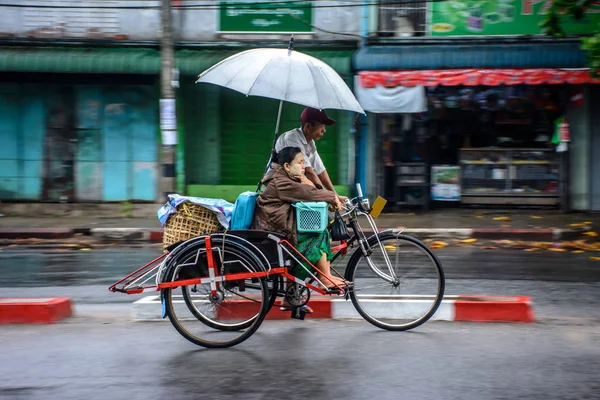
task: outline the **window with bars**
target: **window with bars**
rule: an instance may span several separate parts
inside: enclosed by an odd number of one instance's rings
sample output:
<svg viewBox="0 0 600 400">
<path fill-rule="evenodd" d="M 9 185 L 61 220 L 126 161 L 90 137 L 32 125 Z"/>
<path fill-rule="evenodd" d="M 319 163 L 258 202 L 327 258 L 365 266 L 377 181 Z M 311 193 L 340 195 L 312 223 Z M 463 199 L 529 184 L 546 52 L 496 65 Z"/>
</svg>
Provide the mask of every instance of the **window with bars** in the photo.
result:
<svg viewBox="0 0 600 400">
<path fill-rule="evenodd" d="M 119 23 L 118 10 L 109 6 L 118 6 L 121 2 L 114 0 L 89 0 L 82 2 L 78 2 L 71 0 L 55 0 L 46 5 L 63 7 L 84 5 L 90 7 L 98 6 L 98 8 L 41 8 L 34 5 L 24 8 L 23 19 L 25 30 L 29 36 L 44 37 L 100 37 L 113 36 L 119 33 Z"/>
<path fill-rule="evenodd" d="M 377 35 L 381 37 L 404 37 L 425 36 L 427 31 L 427 1 L 408 1 L 388 0 L 381 0 L 378 5 L 378 30 Z"/>
</svg>

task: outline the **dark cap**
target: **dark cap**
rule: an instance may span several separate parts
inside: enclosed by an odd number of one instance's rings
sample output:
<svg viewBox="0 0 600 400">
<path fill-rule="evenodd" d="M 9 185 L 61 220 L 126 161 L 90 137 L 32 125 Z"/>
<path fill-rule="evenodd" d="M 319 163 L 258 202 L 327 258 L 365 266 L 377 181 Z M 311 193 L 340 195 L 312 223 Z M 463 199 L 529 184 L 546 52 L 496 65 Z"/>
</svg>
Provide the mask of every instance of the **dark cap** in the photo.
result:
<svg viewBox="0 0 600 400">
<path fill-rule="evenodd" d="M 328 126 L 336 123 L 336 121 L 328 117 L 324 110 L 318 110 L 310 107 L 306 107 L 303 111 L 301 115 L 301 120 L 304 124 L 304 122 L 318 122 Z"/>
</svg>

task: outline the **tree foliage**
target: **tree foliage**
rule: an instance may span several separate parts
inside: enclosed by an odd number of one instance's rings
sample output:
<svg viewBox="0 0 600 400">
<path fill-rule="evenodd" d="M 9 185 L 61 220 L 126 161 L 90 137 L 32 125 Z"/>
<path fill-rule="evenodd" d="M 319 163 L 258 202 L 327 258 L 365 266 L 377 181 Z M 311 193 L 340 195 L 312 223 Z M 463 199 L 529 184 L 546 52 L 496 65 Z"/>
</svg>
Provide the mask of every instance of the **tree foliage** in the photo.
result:
<svg viewBox="0 0 600 400">
<path fill-rule="evenodd" d="M 555 37 L 563 37 L 566 35 L 561 25 L 561 20 L 568 18 L 572 18 L 579 21 L 585 17 L 585 12 L 589 6 L 597 0 L 552 0 L 552 2 L 545 19 L 541 25 L 543 32 L 548 35 Z M 596 77 L 600 76 L 600 32 L 597 31 L 594 35 L 582 38 L 582 48 L 588 52 L 588 61 L 592 76 Z"/>
</svg>

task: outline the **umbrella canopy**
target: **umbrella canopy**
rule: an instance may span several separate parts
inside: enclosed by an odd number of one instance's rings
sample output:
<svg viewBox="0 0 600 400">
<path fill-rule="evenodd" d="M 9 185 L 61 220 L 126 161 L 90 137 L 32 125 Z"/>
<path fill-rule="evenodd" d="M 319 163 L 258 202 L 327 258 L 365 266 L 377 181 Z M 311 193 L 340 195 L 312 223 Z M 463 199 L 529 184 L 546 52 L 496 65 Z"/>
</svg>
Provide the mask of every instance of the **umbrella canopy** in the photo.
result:
<svg viewBox="0 0 600 400">
<path fill-rule="evenodd" d="M 196 83 L 210 83 L 229 88 L 250 96 L 256 96 L 265 97 L 312 107 L 318 109 L 335 109 L 352 111 L 364 114 L 363 110 L 353 94 L 344 81 L 329 65 L 315 58 L 291 49 L 279 49 L 259 48 L 238 53 L 218 63 L 200 74 Z"/>
</svg>

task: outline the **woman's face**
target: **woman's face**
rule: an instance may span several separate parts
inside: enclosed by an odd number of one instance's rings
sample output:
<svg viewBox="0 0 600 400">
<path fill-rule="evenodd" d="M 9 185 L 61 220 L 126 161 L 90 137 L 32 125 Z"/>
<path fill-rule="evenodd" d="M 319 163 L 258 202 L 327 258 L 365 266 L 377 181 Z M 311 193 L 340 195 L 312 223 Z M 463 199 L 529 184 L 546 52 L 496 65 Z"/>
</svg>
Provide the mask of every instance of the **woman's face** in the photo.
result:
<svg viewBox="0 0 600 400">
<path fill-rule="evenodd" d="M 286 163 L 284 167 L 285 167 L 286 171 L 292 176 L 296 177 L 299 176 L 304 175 L 305 170 L 304 163 L 304 157 L 302 153 L 300 152 L 295 156 L 294 161 L 293 159 L 291 163 Z"/>
</svg>

